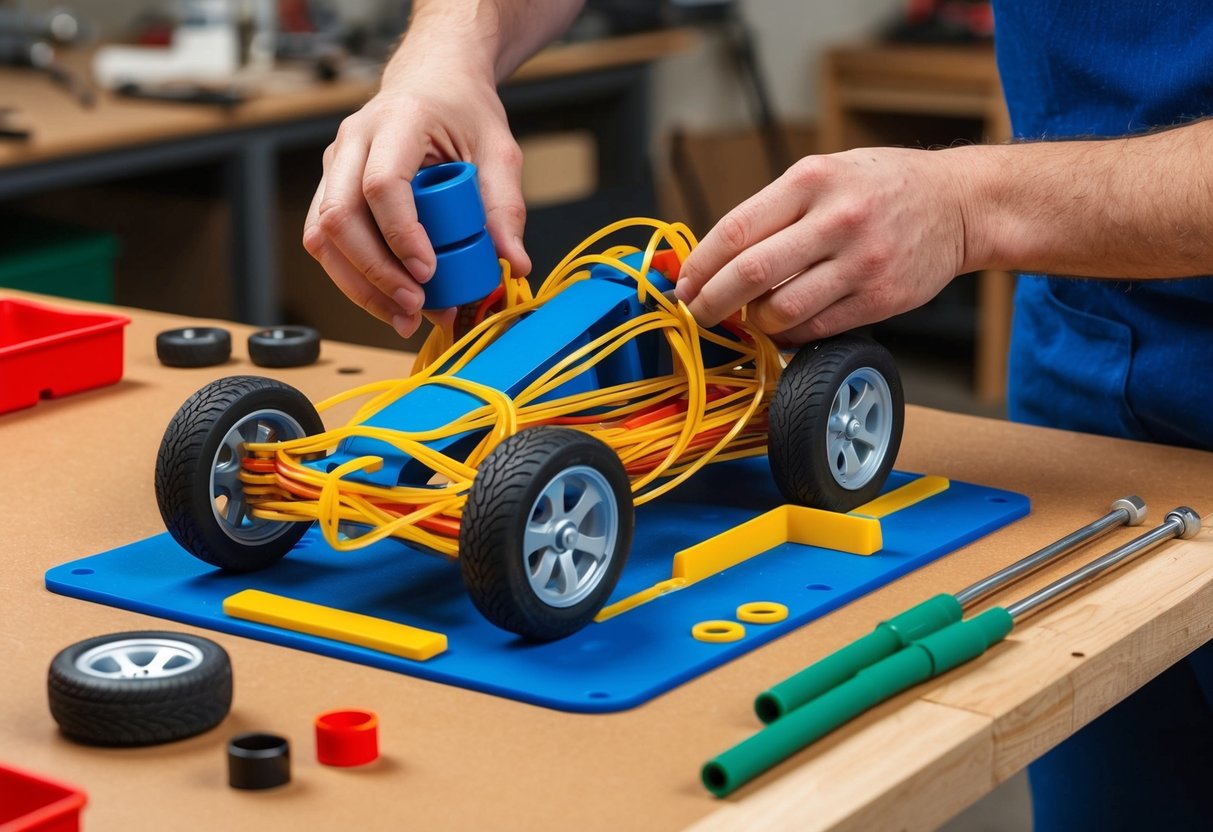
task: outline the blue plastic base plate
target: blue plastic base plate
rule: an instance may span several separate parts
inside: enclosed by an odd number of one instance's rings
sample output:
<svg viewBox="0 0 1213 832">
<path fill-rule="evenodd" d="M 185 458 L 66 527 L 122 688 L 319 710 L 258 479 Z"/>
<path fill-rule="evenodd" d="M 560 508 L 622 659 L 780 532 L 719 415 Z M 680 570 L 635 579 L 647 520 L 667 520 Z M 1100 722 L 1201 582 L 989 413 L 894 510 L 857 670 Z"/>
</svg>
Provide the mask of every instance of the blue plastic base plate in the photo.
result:
<svg viewBox="0 0 1213 832">
<path fill-rule="evenodd" d="M 45 575 L 48 589 L 62 594 L 567 711 L 608 712 L 631 708 L 827 613 L 1026 514 L 1030 503 L 1024 495 L 954 481 L 947 491 L 882 519 L 884 550 L 868 558 L 793 544 L 779 546 L 699 583 L 661 597 L 558 642 L 534 645 L 490 625 L 478 614 L 464 592 L 457 563 L 422 554 L 390 539 L 354 553 L 334 553 L 313 528 L 288 557 L 270 569 L 246 575 L 224 574 L 186 554 L 167 533 L 56 567 Z M 781 504 L 763 457 L 712 465 L 668 496 L 638 509 L 634 548 L 612 601 L 669 578 L 673 554 Z M 450 649 L 427 662 L 415 662 L 371 650 L 228 617 L 222 611 L 222 599 L 248 587 L 446 633 Z M 735 619 L 736 606 L 749 601 L 775 601 L 789 607 L 788 619 L 773 625 L 747 624 L 745 638 L 731 643 L 701 643 L 690 636 L 692 625 L 706 619 Z M 886 487 L 897 488 L 916 476 L 895 471 Z"/>
</svg>

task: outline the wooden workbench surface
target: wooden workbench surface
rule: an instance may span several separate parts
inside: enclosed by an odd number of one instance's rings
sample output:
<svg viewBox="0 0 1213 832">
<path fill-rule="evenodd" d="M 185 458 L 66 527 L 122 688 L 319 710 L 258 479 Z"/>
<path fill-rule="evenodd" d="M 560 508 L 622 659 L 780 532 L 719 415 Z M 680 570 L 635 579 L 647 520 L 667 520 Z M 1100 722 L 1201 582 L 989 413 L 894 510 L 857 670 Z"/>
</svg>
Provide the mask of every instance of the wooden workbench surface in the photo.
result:
<svg viewBox="0 0 1213 832">
<path fill-rule="evenodd" d="M 754 731 L 753 694 L 871 628 L 875 622 L 937 592 L 957 589 L 1104 513 L 1113 499 L 1136 491 L 1150 504 L 1154 523 L 1173 505 L 1187 503 L 1206 516 L 1213 505 L 1213 454 L 1031 428 L 910 407 L 899 467 L 1020 491 L 1034 500 L 1031 516 L 779 640 L 629 712 L 595 716 L 561 713 L 238 637 L 211 633 L 232 655 L 236 682 L 232 713 L 219 728 L 193 739 L 149 749 L 109 750 L 78 746 L 60 737 L 46 707 L 45 674 L 50 658 L 65 645 L 93 635 L 140 628 L 194 629 L 48 593 L 42 575 L 51 566 L 162 532 L 152 486 L 153 459 L 164 427 L 180 403 L 206 380 L 258 370 L 245 359 L 245 327 L 232 324 L 235 358 L 224 367 L 196 370 L 164 369 L 154 359 L 154 333 L 187 322 L 168 315 L 131 311 L 125 377 L 119 384 L 0 416 L 5 462 L 0 484 L 1 618 L 0 759 L 86 788 L 85 829 L 547 829 L 569 830 L 794 828 L 931 829 L 1213 635 L 1213 545 L 1208 534 L 1155 551 L 1029 622 L 980 660 L 882 706 L 723 801 L 712 799 L 697 781 L 702 761 Z M 314 761 L 312 717 L 334 707 L 369 707 L 380 714 L 382 759 L 365 770 L 328 770 Z M 409 359 L 404 354 L 325 342 L 320 364 L 276 373 L 315 399 L 370 380 L 404 373 Z M 237 792 L 226 787 L 225 742 L 248 729 L 281 733 L 293 742 L 294 783 L 274 792 Z M 999 598 L 1004 602 L 1042 585 L 1073 566 L 1072 558 Z M 1120 529 L 1100 549 L 1132 536 Z"/>
<path fill-rule="evenodd" d="M 318 83 L 303 71 L 279 71 L 253 84 L 263 92 L 239 107 L 227 108 L 135 100 L 102 93 L 95 108 L 83 109 L 68 93 L 45 76 L 30 70 L 0 68 L 0 106 L 14 108 L 34 135 L 29 141 L 0 141 L 0 167 L 38 163 L 72 155 L 103 152 L 142 144 L 357 110 L 378 87 L 378 70 L 330 83 Z M 693 30 L 678 28 L 548 47 L 521 66 L 509 81 L 526 82 L 647 62 L 690 48 L 697 41 Z M 69 61 L 83 71 L 87 69 L 87 55 L 69 56 Z"/>
</svg>

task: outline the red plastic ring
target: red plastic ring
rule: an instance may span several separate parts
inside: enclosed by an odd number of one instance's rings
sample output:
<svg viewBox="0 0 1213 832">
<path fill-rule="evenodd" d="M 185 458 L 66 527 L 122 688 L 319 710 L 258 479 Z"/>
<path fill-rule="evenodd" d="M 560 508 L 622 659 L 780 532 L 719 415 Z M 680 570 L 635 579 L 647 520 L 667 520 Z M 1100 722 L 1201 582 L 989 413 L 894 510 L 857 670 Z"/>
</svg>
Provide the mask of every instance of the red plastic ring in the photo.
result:
<svg viewBox="0 0 1213 832">
<path fill-rule="evenodd" d="M 318 762 L 325 765 L 343 767 L 360 766 L 371 762 L 378 758 L 378 717 L 374 712 L 362 710 L 336 710 L 320 714 L 315 720 L 316 744 Z"/>
</svg>

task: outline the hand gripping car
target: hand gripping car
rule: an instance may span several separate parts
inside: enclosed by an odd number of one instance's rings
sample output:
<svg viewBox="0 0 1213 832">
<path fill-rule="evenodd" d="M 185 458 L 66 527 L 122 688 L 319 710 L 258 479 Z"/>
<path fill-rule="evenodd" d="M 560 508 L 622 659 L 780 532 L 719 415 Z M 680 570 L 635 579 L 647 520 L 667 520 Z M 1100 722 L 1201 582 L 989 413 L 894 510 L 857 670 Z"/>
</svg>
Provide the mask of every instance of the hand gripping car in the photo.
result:
<svg viewBox="0 0 1213 832">
<path fill-rule="evenodd" d="M 231 571 L 267 568 L 288 553 L 313 521 L 334 550 L 359 548 L 392 536 L 418 549 L 457 559 L 470 598 L 489 622 L 534 640 L 564 638 L 589 623 L 613 590 L 626 561 L 633 533 L 633 507 L 658 498 L 710 463 L 767 453 L 779 491 L 793 503 L 846 512 L 876 496 L 898 454 L 904 403 L 897 370 L 887 350 L 850 333 L 807 345 L 787 362 L 772 342 L 738 315 L 709 330 L 699 326 L 671 291 L 695 239 L 683 225 L 634 219 L 606 227 L 567 256 L 532 295 L 528 283 L 492 261 L 493 291 L 477 303 L 464 303 L 454 326 L 434 328 L 408 378 L 371 383 L 313 406 L 299 391 L 267 377 L 237 376 L 212 382 L 187 400 L 166 430 L 157 460 L 156 491 L 166 527 L 181 545 L 203 561 Z M 317 411 L 361 397 L 362 405 L 346 424 L 326 430 Z M 639 229 L 650 237 L 644 249 L 610 242 Z M 444 272 L 444 250 L 427 224 Z"/>
</svg>

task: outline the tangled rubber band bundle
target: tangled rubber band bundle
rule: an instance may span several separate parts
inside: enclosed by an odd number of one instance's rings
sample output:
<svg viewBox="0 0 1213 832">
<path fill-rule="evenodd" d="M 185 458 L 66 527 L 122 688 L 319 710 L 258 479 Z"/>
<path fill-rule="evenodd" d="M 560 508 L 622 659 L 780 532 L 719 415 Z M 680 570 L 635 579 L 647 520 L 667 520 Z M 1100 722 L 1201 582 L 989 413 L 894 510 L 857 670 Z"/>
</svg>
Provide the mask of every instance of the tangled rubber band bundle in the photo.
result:
<svg viewBox="0 0 1213 832">
<path fill-rule="evenodd" d="M 761 455 L 767 450 L 766 412 L 784 361 L 772 341 L 737 315 L 720 326 L 726 335 L 699 327 L 685 305 L 662 294 L 647 277 L 655 263 L 672 278 L 697 242 L 684 224 L 637 218 L 613 223 L 585 240 L 557 265 L 533 295 L 525 279 L 512 276 L 504 260 L 501 286 L 462 318 L 471 328 L 458 338 L 453 325 L 435 328 L 421 350 L 410 377 L 363 385 L 317 404 L 320 412 L 346 401 L 367 398 L 343 427 L 279 443 L 248 443 L 241 478 L 254 517 L 282 521 L 317 521 L 328 544 L 339 551 L 357 549 L 391 536 L 452 556 L 457 555 L 461 512 L 480 463 L 501 441 L 523 429 L 541 425 L 565 426 L 591 433 L 616 451 L 629 477 L 636 505 L 670 491 L 709 462 Z M 596 265 L 606 265 L 632 278 L 644 311 L 566 354 L 514 396 L 454 375 L 520 319 L 576 281 L 587 279 Z M 671 373 L 551 399 L 550 394 L 644 333 L 661 333 L 673 359 Z M 434 431 L 405 432 L 365 424 L 374 414 L 423 385 L 444 385 L 476 397 L 483 404 Z M 433 475 L 424 485 L 381 486 L 349 478 L 351 474 L 376 471 L 383 458 L 363 455 L 321 472 L 304 463 L 334 452 L 342 441 L 360 436 L 382 442 L 429 469 Z M 484 435 L 462 459 L 435 450 L 426 443 L 467 433 Z M 636 227 L 653 229 L 645 249 L 617 244 L 590 252 L 610 236 Z M 726 362 L 704 367 L 703 344 L 723 348 Z M 355 537 L 343 536 L 347 523 L 366 529 Z M 638 268 L 622 259 L 644 251 Z"/>
</svg>

